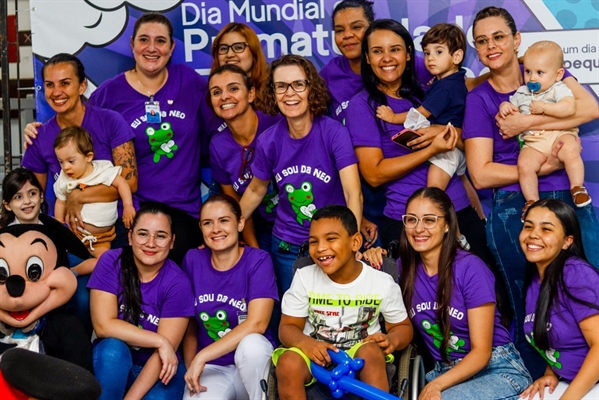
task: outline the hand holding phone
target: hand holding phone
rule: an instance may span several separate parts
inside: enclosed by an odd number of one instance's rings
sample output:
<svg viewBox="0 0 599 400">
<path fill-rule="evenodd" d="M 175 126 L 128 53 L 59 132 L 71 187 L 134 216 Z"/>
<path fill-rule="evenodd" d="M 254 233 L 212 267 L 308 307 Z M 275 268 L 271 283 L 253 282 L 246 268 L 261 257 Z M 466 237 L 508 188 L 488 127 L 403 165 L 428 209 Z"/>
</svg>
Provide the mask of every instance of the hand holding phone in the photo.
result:
<svg viewBox="0 0 599 400">
<path fill-rule="evenodd" d="M 391 138 L 393 142 L 402 146 L 410 150 L 414 150 L 407 145 L 407 143 L 421 136 L 418 132 L 411 129 L 406 128 L 396 134 Z"/>
</svg>

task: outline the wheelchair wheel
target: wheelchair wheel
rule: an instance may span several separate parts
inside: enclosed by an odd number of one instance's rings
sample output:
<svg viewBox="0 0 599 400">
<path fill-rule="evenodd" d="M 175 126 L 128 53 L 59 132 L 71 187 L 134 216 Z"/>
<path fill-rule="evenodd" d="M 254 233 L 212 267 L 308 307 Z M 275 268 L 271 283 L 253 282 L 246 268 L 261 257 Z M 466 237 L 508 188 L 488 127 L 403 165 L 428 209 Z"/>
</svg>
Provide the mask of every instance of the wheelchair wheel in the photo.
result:
<svg viewBox="0 0 599 400">
<path fill-rule="evenodd" d="M 416 350 L 411 344 L 401 351 L 398 368 L 398 390 L 397 395 L 404 400 L 416 400 L 420 391 L 424 386 L 424 365 L 421 356 L 417 354 Z"/>
</svg>

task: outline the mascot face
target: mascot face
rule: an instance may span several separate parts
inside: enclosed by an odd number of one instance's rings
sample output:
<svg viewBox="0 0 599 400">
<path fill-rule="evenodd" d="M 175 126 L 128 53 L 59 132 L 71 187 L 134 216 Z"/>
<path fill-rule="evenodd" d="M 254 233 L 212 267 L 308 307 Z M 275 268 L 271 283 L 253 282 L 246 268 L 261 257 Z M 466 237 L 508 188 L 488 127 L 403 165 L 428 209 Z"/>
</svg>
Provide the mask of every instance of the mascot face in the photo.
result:
<svg viewBox="0 0 599 400">
<path fill-rule="evenodd" d="M 17 228 L 8 227 L 0 231 L 0 321 L 15 328 L 24 328 L 32 324 L 52 310 L 65 304 L 73 295 L 77 286 L 77 280 L 73 273 L 67 268 L 58 267 L 58 250 L 52 239 L 44 232 L 44 228 L 39 225 L 22 225 Z"/>
</svg>

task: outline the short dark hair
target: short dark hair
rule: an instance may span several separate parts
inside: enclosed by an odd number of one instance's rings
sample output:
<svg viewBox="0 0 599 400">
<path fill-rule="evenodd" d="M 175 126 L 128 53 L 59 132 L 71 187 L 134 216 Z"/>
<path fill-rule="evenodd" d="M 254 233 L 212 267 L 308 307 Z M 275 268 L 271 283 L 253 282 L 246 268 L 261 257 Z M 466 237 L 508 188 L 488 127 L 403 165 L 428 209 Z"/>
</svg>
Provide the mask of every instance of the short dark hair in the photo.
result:
<svg viewBox="0 0 599 400">
<path fill-rule="evenodd" d="M 218 67 L 213 70 L 210 74 L 208 81 L 209 83 L 213 76 L 222 74 L 226 72 L 229 72 L 237 74 L 241 76 L 244 84 L 248 90 L 254 87 L 254 83 L 251 77 L 247 74 L 245 72 L 242 68 L 237 65 L 233 64 L 225 64 Z"/>
<path fill-rule="evenodd" d="M 169 34 L 169 38 L 171 42 L 171 48 L 173 43 L 173 28 L 172 24 L 168 18 L 162 14 L 158 12 L 148 12 L 139 17 L 135 23 L 133 31 L 132 40 L 136 37 L 138 31 L 141 26 L 146 23 L 158 23 L 162 24 L 166 26 Z"/>
<path fill-rule="evenodd" d="M 512 16 L 506 9 L 498 7 L 493 6 L 489 6 L 484 8 L 477 13 L 474 19 L 473 24 L 473 32 L 478 22 L 484 19 L 492 17 L 500 17 L 504 19 L 510 30 L 512 34 L 516 34 L 518 31 L 514 20 Z"/>
<path fill-rule="evenodd" d="M 270 115 L 276 115 L 281 112 L 276 101 L 274 89 L 274 72 L 278 67 L 295 65 L 302 69 L 309 83 L 309 88 L 310 92 L 308 98 L 309 110 L 313 116 L 323 116 L 327 113 L 330 100 L 330 94 L 325 82 L 316 69 L 312 62 L 301 56 L 289 54 L 290 55 L 284 55 L 273 61 L 269 67 L 267 79 L 265 83 L 260 89 L 256 102 L 257 108 Z"/>
<path fill-rule="evenodd" d="M 62 148 L 72 141 L 76 146 L 78 151 L 86 157 L 90 152 L 94 153 L 93 143 L 92 139 L 89 133 L 83 127 L 77 126 L 70 126 L 62 129 L 59 133 L 54 142 L 54 148 L 58 149 Z"/>
<path fill-rule="evenodd" d="M 62 63 L 66 63 L 71 64 L 80 83 L 86 81 L 85 71 L 84 67 L 82 63 L 76 56 L 66 53 L 59 53 L 50 58 L 44 65 L 42 68 L 42 78 L 45 79 L 45 71 L 48 66 L 54 65 Z"/>
<path fill-rule="evenodd" d="M 340 221 L 350 237 L 358 232 L 358 226 L 356 218 L 352 211 L 348 207 L 340 205 L 328 205 L 321 208 L 316 211 L 312 218 L 312 221 L 317 221 L 323 219 L 336 219 Z"/>
<path fill-rule="evenodd" d="M 456 25 L 445 23 L 438 23 L 428 30 L 422 38 L 421 44 L 423 48 L 429 44 L 444 44 L 448 47 L 450 55 L 452 55 L 458 50 L 462 50 L 463 54 L 462 59 L 458 65 L 458 67 L 462 67 L 466 52 L 466 37 L 462 29 Z"/>
<path fill-rule="evenodd" d="M 362 9 L 365 17 L 369 24 L 373 22 L 375 18 L 373 7 L 374 2 L 366 0 L 343 0 L 335 6 L 332 15 L 332 23 L 333 27 L 335 24 L 334 22 L 335 16 L 338 12 L 347 9 L 358 8 Z"/>
</svg>

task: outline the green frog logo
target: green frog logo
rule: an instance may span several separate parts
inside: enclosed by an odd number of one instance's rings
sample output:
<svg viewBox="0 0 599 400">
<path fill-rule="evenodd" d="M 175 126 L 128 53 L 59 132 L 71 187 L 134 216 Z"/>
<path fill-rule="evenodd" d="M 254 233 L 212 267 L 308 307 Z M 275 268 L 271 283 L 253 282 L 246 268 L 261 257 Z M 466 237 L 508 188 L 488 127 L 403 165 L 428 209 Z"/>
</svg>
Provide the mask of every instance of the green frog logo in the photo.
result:
<svg viewBox="0 0 599 400">
<path fill-rule="evenodd" d="M 266 213 L 271 214 L 275 211 L 276 206 L 278 205 L 279 199 L 278 193 L 267 193 L 261 203 L 266 205 L 265 209 Z"/>
<path fill-rule="evenodd" d="M 224 310 L 218 310 L 215 316 L 211 317 L 207 312 L 200 312 L 199 317 L 202 321 L 204 327 L 211 338 L 216 341 L 218 340 L 232 330 L 228 327 L 231 325 L 227 322 L 227 312 Z"/>
<path fill-rule="evenodd" d="M 525 334 L 526 340 L 535 348 L 551 367 L 556 367 L 554 368 L 562 370 L 562 363 L 558 361 L 561 355 L 560 351 L 553 349 L 543 350 L 538 348 L 535 344 L 533 332 L 531 330 L 530 336 Z"/>
<path fill-rule="evenodd" d="M 421 323 L 421 325 L 428 335 L 432 336 L 435 347 L 440 349 L 443 339 L 443 335 L 438 324 L 433 324 L 429 321 L 425 319 Z M 465 340 L 459 338 L 452 333 L 454 332 L 450 332 L 451 337 L 448 342 L 447 354 L 451 352 L 458 353 L 465 353 L 465 350 L 459 348 L 465 346 Z"/>
<path fill-rule="evenodd" d="M 157 164 L 163 155 L 170 159 L 174 157 L 174 151 L 178 149 L 178 146 L 173 139 L 174 134 L 171 128 L 171 124 L 168 122 L 164 122 L 160 124 L 160 129 L 156 129 L 153 127 L 147 127 L 145 131 L 152 151 L 154 153 L 153 160 Z"/>
<path fill-rule="evenodd" d="M 306 181 L 302 183 L 299 189 L 294 188 L 293 185 L 289 184 L 285 185 L 285 190 L 288 194 L 288 199 L 296 215 L 297 222 L 303 226 L 303 222 L 306 221 L 310 222 L 314 213 L 316 212 L 316 207 L 313 203 L 314 199 L 312 192 L 312 187 L 311 183 Z"/>
</svg>

